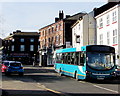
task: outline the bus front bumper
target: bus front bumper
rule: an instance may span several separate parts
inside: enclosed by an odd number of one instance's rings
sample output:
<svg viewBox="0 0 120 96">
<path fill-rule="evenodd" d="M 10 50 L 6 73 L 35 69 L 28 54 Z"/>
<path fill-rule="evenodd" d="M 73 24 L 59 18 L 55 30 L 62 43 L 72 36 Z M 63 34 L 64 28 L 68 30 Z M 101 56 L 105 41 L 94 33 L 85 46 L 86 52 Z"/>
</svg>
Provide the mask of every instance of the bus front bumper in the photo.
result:
<svg viewBox="0 0 120 96">
<path fill-rule="evenodd" d="M 102 80 L 107 79 L 115 77 L 114 74 L 102 74 L 93 73 L 89 74 L 86 74 L 87 78 L 91 78 L 93 79 Z"/>
</svg>

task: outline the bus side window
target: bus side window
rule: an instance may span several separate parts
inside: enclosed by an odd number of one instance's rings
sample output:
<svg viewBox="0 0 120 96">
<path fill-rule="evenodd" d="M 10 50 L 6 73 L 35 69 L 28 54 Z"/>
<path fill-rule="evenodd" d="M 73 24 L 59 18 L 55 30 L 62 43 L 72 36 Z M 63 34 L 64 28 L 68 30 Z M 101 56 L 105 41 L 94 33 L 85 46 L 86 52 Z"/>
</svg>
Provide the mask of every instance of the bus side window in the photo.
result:
<svg viewBox="0 0 120 96">
<path fill-rule="evenodd" d="M 68 52 L 67 59 L 68 64 L 71 64 L 71 59 L 70 61 L 71 57 L 71 54 L 69 53 Z"/>
<path fill-rule="evenodd" d="M 64 63 L 67 64 L 67 53 L 65 53 L 64 59 Z"/>
<path fill-rule="evenodd" d="M 56 63 L 61 63 L 61 58 L 62 60 L 61 56 L 62 58 L 61 54 L 62 55 L 61 53 L 57 53 L 56 56 Z"/>
<path fill-rule="evenodd" d="M 62 53 L 61 62 L 62 63 L 64 63 L 64 57 L 65 59 L 64 54 L 65 53 Z"/>
<path fill-rule="evenodd" d="M 71 64 L 75 64 L 74 60 L 75 62 L 75 52 L 74 52 L 72 53 L 71 54 Z"/>
<path fill-rule="evenodd" d="M 62 53 L 60 53 L 59 56 L 59 61 L 61 64 L 62 60 Z"/>
<path fill-rule="evenodd" d="M 80 65 L 83 66 L 84 66 L 84 62 L 85 58 L 84 60 L 85 57 L 83 52 L 81 52 L 80 57 Z"/>
<path fill-rule="evenodd" d="M 77 60 L 76 51 L 75 53 L 74 64 L 77 65 Z"/>
<path fill-rule="evenodd" d="M 79 57 L 80 53 L 78 52 L 77 52 L 76 52 L 75 56 L 76 54 L 75 59 L 75 64 L 78 65 L 79 65 L 80 61 L 79 63 L 80 59 L 79 61 L 80 55 Z"/>
</svg>

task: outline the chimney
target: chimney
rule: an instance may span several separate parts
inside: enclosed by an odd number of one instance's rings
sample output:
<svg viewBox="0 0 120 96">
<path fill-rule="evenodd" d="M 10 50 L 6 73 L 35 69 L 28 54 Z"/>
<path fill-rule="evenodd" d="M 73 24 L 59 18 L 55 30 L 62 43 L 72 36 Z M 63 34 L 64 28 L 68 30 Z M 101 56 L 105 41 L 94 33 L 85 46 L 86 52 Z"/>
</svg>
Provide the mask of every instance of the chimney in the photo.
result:
<svg viewBox="0 0 120 96">
<path fill-rule="evenodd" d="M 16 33 L 20 33 L 22 31 L 20 30 L 16 30 Z"/>
<path fill-rule="evenodd" d="M 9 34 L 12 35 L 12 33 Z"/>
<path fill-rule="evenodd" d="M 64 15 L 63 10 L 61 11 L 63 12 L 59 11 L 59 20 L 63 19 Z"/>
<path fill-rule="evenodd" d="M 59 21 L 59 18 L 56 17 L 55 20 L 55 22 Z"/>
<path fill-rule="evenodd" d="M 69 18 L 70 16 L 71 15 L 66 15 L 66 18 Z"/>
</svg>

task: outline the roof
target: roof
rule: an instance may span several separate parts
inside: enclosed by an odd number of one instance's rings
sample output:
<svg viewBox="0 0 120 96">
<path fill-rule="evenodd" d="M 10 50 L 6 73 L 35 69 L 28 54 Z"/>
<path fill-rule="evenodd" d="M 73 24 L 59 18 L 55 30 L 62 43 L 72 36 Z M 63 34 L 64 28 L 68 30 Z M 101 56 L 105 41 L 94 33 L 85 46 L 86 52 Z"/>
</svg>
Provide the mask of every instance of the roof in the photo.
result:
<svg viewBox="0 0 120 96">
<path fill-rule="evenodd" d="M 64 21 L 71 20 L 77 20 L 81 17 L 85 15 L 87 13 L 83 13 L 81 12 L 76 14 L 75 14 L 67 18 L 66 18 L 59 20 L 58 21 L 48 25 L 39 29 L 40 32 L 41 29 L 45 29 L 44 28 L 52 25 L 61 21 L 62 21 L 66 20 Z"/>
<path fill-rule="evenodd" d="M 11 34 L 7 37 L 3 39 L 5 40 L 9 40 L 14 36 L 39 36 L 39 33 L 37 32 L 13 32 L 13 34 Z"/>
<path fill-rule="evenodd" d="M 120 2 L 110 2 L 104 5 L 99 8 L 95 8 L 94 10 L 95 12 L 95 16 L 96 16 L 111 8 L 118 4 L 120 4 Z"/>
<path fill-rule="evenodd" d="M 64 19 L 66 20 L 78 20 L 83 16 L 87 14 L 88 13 L 80 13 L 82 12 L 78 13 L 74 15 L 67 18 Z"/>
<path fill-rule="evenodd" d="M 15 32 L 17 33 L 13 33 L 13 35 L 33 35 L 31 36 L 35 35 L 39 35 L 39 33 L 37 32 Z"/>
</svg>

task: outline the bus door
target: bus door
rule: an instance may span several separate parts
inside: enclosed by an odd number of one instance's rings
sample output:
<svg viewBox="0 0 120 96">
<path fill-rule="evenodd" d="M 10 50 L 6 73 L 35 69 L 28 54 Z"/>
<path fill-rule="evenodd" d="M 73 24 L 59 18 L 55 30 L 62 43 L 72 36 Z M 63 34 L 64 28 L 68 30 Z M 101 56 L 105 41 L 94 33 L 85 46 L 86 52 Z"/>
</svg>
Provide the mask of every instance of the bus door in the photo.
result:
<svg viewBox="0 0 120 96">
<path fill-rule="evenodd" d="M 80 72 L 80 76 L 84 78 L 86 77 L 86 53 L 82 51 L 80 52 L 79 53 L 79 58 L 80 62 L 79 60 L 79 66 L 78 67 Z"/>
</svg>

